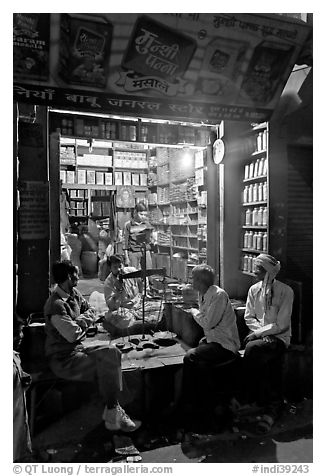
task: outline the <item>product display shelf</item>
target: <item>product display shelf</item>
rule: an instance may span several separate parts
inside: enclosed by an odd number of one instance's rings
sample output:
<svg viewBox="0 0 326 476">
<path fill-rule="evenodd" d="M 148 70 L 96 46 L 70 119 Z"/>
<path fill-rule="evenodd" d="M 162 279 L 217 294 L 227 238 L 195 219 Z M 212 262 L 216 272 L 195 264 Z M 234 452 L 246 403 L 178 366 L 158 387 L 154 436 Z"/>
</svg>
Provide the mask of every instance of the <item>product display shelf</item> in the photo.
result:
<svg viewBox="0 0 326 476">
<path fill-rule="evenodd" d="M 246 203 L 241 204 L 245 207 L 252 206 L 263 205 L 267 205 L 267 200 L 263 200 L 265 201 L 258 201 Z"/>
<path fill-rule="evenodd" d="M 251 146 L 254 151 L 248 153 L 243 172 L 243 178 L 242 182 L 244 187 L 242 196 L 241 211 L 242 220 L 240 238 L 240 271 L 244 274 L 250 276 L 254 276 L 254 258 L 259 254 L 263 252 L 268 252 L 269 248 L 269 172 L 268 174 L 269 159 L 268 123 L 265 123 L 253 126 L 251 130 L 247 132 L 246 136 L 250 138 L 250 142 Z"/>
<path fill-rule="evenodd" d="M 263 250 L 259 250 L 251 248 L 241 248 L 241 251 L 246 252 L 259 254 L 264 252 Z"/>
<path fill-rule="evenodd" d="M 255 225 L 243 225 L 242 228 L 245 229 L 254 229 L 261 230 L 265 230 L 269 227 L 267 225 L 263 225 L 259 226 Z"/>
<path fill-rule="evenodd" d="M 243 180 L 244 183 L 250 182 L 248 183 L 253 182 L 265 179 L 265 180 L 267 179 L 267 175 L 265 174 L 255 177 L 246 179 Z"/>
<path fill-rule="evenodd" d="M 109 117 L 104 118 L 92 116 L 67 113 L 60 113 L 51 111 L 51 132 L 57 131 L 66 136 L 107 140 L 129 142 L 143 144 L 148 144 L 160 146 L 175 146 L 182 143 L 185 143 L 199 147 L 205 147 L 209 141 L 211 127 L 203 126 L 186 126 L 178 124 L 169 124 L 157 123 L 140 119 Z"/>
</svg>

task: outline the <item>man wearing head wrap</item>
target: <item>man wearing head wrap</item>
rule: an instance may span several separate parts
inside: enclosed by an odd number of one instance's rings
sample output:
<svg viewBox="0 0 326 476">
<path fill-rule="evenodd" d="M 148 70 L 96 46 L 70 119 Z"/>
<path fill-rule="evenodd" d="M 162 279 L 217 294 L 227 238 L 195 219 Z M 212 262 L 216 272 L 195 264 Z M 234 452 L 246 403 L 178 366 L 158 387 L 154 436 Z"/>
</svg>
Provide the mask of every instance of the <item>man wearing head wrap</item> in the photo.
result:
<svg viewBox="0 0 326 476">
<path fill-rule="evenodd" d="M 250 331 L 245 340 L 245 349 L 244 360 L 246 371 L 246 377 L 247 401 L 256 402 L 265 408 L 265 412 L 275 418 L 282 403 L 282 366 L 284 351 L 290 345 L 291 331 L 291 319 L 293 299 L 294 295 L 292 289 L 287 285 L 275 279 L 281 268 L 279 261 L 269 254 L 260 254 L 255 260 L 254 272 L 258 282 L 249 288 L 244 319 Z"/>
</svg>

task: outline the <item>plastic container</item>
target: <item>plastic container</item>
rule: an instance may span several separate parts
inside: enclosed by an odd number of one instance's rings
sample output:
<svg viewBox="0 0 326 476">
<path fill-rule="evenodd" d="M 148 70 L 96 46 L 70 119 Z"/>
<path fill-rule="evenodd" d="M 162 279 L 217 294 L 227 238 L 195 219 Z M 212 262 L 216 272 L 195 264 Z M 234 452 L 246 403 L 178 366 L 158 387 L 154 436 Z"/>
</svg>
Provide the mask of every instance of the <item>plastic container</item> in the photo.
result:
<svg viewBox="0 0 326 476">
<path fill-rule="evenodd" d="M 252 221 L 251 211 L 249 208 L 246 210 L 245 219 L 245 225 L 250 226 Z"/>
<path fill-rule="evenodd" d="M 267 189 L 267 182 L 264 182 L 263 185 L 263 200 L 266 201 L 267 201 L 268 190 Z"/>
<path fill-rule="evenodd" d="M 245 166 L 245 171 L 244 178 L 245 180 L 249 178 L 249 164 L 248 164 L 246 165 Z"/>
<path fill-rule="evenodd" d="M 252 203 L 253 199 L 253 185 L 251 184 L 248 188 L 248 202 L 246 203 Z"/>
<path fill-rule="evenodd" d="M 252 245 L 252 249 L 257 249 L 257 235 L 256 231 L 253 235 Z"/>
<path fill-rule="evenodd" d="M 246 231 L 244 235 L 244 240 L 243 244 L 244 248 L 248 248 L 248 238 L 249 232 Z"/>
<path fill-rule="evenodd" d="M 259 183 L 258 187 L 257 198 L 259 202 L 263 201 L 263 183 L 261 183 L 263 182 Z"/>
<path fill-rule="evenodd" d="M 258 198 L 258 185 L 256 182 L 253 186 L 252 199 L 253 202 L 256 202 Z"/>
<path fill-rule="evenodd" d="M 268 211 L 267 207 L 263 207 L 263 213 L 262 224 L 263 226 L 267 225 L 268 217 Z"/>
<path fill-rule="evenodd" d="M 268 236 L 266 231 L 263 235 L 262 246 L 263 251 L 266 252 L 268 251 L 267 242 L 268 244 Z"/>
<path fill-rule="evenodd" d="M 257 226 L 258 212 L 258 208 L 254 208 L 252 214 L 252 226 Z"/>
<path fill-rule="evenodd" d="M 254 162 L 251 162 L 249 166 L 249 178 L 254 178 Z"/>
<path fill-rule="evenodd" d="M 247 247 L 250 249 L 254 248 L 253 247 L 253 233 L 251 230 L 249 233 L 248 231 Z"/>
<path fill-rule="evenodd" d="M 259 165 L 260 161 L 261 160 L 257 159 L 254 166 L 254 176 L 255 178 L 258 177 L 259 173 Z"/>
</svg>

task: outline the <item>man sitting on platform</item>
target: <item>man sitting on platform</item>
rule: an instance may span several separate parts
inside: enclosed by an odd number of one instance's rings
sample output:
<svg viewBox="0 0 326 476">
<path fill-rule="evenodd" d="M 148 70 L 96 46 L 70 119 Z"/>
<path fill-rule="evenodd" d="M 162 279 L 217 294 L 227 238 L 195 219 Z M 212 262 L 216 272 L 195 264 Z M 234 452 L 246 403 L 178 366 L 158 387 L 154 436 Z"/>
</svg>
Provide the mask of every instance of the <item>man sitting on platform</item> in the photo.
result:
<svg viewBox="0 0 326 476">
<path fill-rule="evenodd" d="M 143 283 L 141 277 L 121 279 L 124 274 L 138 271 L 133 267 L 124 267 L 122 259 L 118 255 L 114 255 L 109 258 L 111 273 L 106 279 L 104 285 L 104 294 L 106 303 L 109 309 L 105 316 L 103 323 L 103 327 L 109 332 L 113 338 L 118 337 L 137 334 L 155 329 L 158 323 L 160 317 L 158 311 L 159 311 L 157 302 L 146 303 L 146 322 L 142 323 L 142 297 Z M 148 289 L 148 281 L 146 278 L 147 287 Z"/>
<path fill-rule="evenodd" d="M 261 432 L 268 431 L 282 406 L 282 368 L 284 352 L 290 343 L 291 333 L 291 318 L 294 293 L 289 286 L 275 279 L 280 270 L 280 262 L 272 256 L 267 254 L 260 254 L 255 260 L 254 272 L 258 282 L 249 288 L 244 319 L 250 331 L 245 340 L 246 347 L 244 356 L 245 374 L 246 381 L 243 386 L 247 389 L 247 403 L 256 402 L 264 407 L 265 415 L 258 425 Z"/>
<path fill-rule="evenodd" d="M 69 260 L 54 263 L 52 270 L 53 277 L 57 285 L 48 299 L 44 307 L 46 338 L 45 351 L 48 358 L 50 367 L 54 374 L 64 379 L 75 381 L 96 382 L 101 396 L 105 405 L 103 416 L 107 430 L 119 430 L 127 432 L 134 431 L 140 426 L 140 422 L 132 421 L 118 403 L 118 395 L 122 389 L 121 354 L 119 350 L 108 343 L 97 345 L 85 346 L 83 342 L 86 336 L 87 329 L 94 324 L 95 312 L 76 288 L 78 281 L 78 270 Z"/>
<path fill-rule="evenodd" d="M 189 350 L 184 358 L 183 377 L 183 395 L 189 401 L 186 403 L 193 403 L 197 388 L 196 387 L 196 378 L 202 373 L 203 368 L 207 369 L 216 364 L 221 364 L 235 359 L 240 346 L 238 331 L 236 323 L 236 319 L 228 294 L 221 288 L 214 284 L 215 278 L 214 271 L 210 266 L 203 264 L 193 268 L 192 276 L 193 280 L 193 287 L 199 294 L 199 309 L 193 308 L 190 310 L 195 321 L 203 328 L 204 336 L 197 347 Z M 200 392 L 203 393 L 204 389 L 200 387 Z"/>
<path fill-rule="evenodd" d="M 117 255 L 113 255 L 108 258 L 111 271 L 104 283 L 104 294 L 106 303 L 110 311 L 116 311 L 120 306 L 128 309 L 140 307 L 141 295 L 143 287 L 141 278 L 130 278 L 122 280 L 118 278 L 122 275 L 137 271 L 137 269 L 133 267 L 124 267 L 122 259 Z"/>
</svg>

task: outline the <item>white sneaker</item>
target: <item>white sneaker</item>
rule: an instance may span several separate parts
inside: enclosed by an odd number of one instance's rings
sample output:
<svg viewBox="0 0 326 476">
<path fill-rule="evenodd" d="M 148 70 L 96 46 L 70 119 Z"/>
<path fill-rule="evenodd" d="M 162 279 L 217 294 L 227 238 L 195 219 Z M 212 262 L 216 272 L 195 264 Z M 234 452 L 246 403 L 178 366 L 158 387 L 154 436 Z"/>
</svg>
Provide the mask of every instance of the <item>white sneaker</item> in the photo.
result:
<svg viewBox="0 0 326 476">
<path fill-rule="evenodd" d="M 137 430 L 141 425 L 141 421 L 133 420 L 129 417 L 119 404 L 117 406 L 108 410 L 106 406 L 103 413 L 103 418 L 105 421 L 105 428 L 111 431 L 115 431 L 120 430 L 124 432 L 132 432 Z"/>
</svg>

